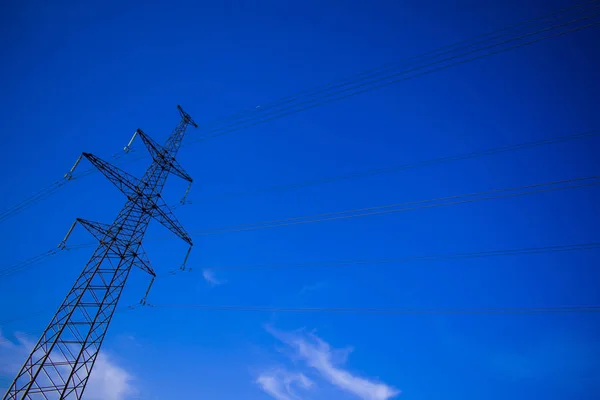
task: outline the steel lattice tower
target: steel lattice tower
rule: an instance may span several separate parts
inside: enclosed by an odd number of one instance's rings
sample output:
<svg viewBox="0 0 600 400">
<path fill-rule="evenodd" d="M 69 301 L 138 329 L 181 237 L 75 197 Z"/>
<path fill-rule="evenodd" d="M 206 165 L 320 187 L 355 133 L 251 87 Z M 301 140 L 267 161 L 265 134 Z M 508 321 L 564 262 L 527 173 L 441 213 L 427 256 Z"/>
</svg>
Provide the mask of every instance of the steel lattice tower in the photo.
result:
<svg viewBox="0 0 600 400">
<path fill-rule="evenodd" d="M 181 120 L 164 145 L 160 145 L 138 129 L 125 149 L 127 150 L 136 136 L 140 136 L 154 160 L 140 180 L 89 153 L 83 153 L 65 178 L 69 178 L 81 159 L 85 157 L 127 196 L 127 202 L 111 226 L 78 218 L 61 244 L 64 246 L 68 237 L 77 223 L 81 224 L 99 241 L 99 245 L 40 338 L 3 399 L 7 400 L 26 399 L 81 399 L 107 330 L 132 267 L 136 266 L 153 276 L 142 303 L 144 303 L 155 276 L 154 272 L 142 247 L 142 240 L 151 219 L 154 218 L 190 245 L 190 251 L 193 242 L 161 197 L 161 192 L 170 172 L 192 183 L 192 179 L 181 167 L 175 159 L 188 125 L 197 126 L 190 116 L 178 105 Z"/>
</svg>

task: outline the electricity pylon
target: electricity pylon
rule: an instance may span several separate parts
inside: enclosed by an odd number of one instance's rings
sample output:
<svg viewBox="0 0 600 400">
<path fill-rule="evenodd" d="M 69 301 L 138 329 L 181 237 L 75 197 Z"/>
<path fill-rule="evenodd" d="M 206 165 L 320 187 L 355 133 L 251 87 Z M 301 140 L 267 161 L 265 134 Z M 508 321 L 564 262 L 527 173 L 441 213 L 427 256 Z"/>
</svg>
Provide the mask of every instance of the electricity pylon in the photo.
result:
<svg viewBox="0 0 600 400">
<path fill-rule="evenodd" d="M 154 218 L 190 245 L 182 267 L 184 269 L 192 244 L 192 240 L 160 196 L 169 172 L 192 183 L 192 179 L 183 169 L 175 159 L 188 125 L 197 126 L 190 116 L 178 105 L 181 120 L 163 147 L 138 128 L 125 150 L 127 150 L 137 135 L 142 139 L 153 159 L 141 180 L 89 153 L 83 153 L 65 177 L 69 178 L 83 157 L 88 160 L 127 196 L 127 202 L 111 226 L 78 218 L 61 243 L 62 247 L 77 223 L 82 225 L 100 242 L 92 256 L 30 354 L 5 396 L 3 400 L 30 399 L 81 399 L 109 325 L 132 267 L 137 266 L 151 275 L 152 279 L 142 301 L 144 303 L 156 275 L 142 247 L 142 240 L 151 219 Z"/>
</svg>

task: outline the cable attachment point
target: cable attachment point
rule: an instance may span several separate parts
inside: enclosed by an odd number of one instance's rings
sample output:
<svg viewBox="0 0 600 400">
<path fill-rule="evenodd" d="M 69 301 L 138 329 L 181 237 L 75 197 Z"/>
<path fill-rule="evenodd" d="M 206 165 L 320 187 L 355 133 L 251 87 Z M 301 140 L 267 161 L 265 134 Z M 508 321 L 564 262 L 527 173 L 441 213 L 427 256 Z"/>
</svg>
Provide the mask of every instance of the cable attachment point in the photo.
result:
<svg viewBox="0 0 600 400">
<path fill-rule="evenodd" d="M 64 179 L 71 180 L 74 171 L 78 165 L 82 158 L 83 154 L 81 154 L 77 159 L 72 168 L 64 175 Z"/>
<path fill-rule="evenodd" d="M 138 133 L 139 129 L 135 131 L 132 137 L 128 143 L 124 148 L 125 153 L 128 153 L 130 150 L 132 144 L 134 140 Z"/>
<path fill-rule="evenodd" d="M 60 243 L 59 242 L 58 248 L 62 250 L 66 249 L 66 243 L 74 228 L 78 221 L 76 221 L 78 220 L 74 221 L 64 238 Z"/>
<path fill-rule="evenodd" d="M 192 182 L 190 182 L 184 194 L 184 195 L 180 201 L 181 204 L 184 205 L 186 204 L 186 200 L 192 185 Z"/>
<path fill-rule="evenodd" d="M 186 264 L 188 260 L 189 256 L 193 246 L 191 246 L 189 247 L 183 262 L 180 268 L 181 271 L 185 271 L 186 269 Z"/>
<path fill-rule="evenodd" d="M 145 293 L 144 297 L 141 299 L 140 304 L 143 306 L 147 305 L 147 298 L 148 296 L 155 279 L 155 276 L 153 276 L 151 280 L 147 290 Z"/>
</svg>

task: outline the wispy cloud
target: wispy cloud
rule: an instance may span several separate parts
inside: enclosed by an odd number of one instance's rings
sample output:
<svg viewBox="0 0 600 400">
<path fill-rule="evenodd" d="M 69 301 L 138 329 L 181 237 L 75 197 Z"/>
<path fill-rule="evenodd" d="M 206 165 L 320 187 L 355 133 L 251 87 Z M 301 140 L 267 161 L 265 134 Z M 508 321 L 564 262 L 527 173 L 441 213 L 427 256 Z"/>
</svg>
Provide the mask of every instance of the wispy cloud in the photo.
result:
<svg viewBox="0 0 600 400">
<path fill-rule="evenodd" d="M 222 280 L 216 278 L 216 277 L 213 271 L 209 269 L 204 269 L 202 273 L 203 274 L 203 278 L 210 284 L 214 286 L 221 285 L 227 282 Z"/>
<path fill-rule="evenodd" d="M 338 388 L 364 400 L 387 400 L 396 397 L 400 391 L 386 384 L 354 375 L 340 366 L 346 361 L 351 349 L 341 350 L 332 349 L 330 345 L 314 334 L 299 332 L 290 333 L 278 331 L 268 326 L 267 331 L 292 349 L 295 357 L 301 359 L 310 367 L 314 369 L 327 381 Z"/>
<path fill-rule="evenodd" d="M 86 397 L 90 399 L 107 400 L 123 400 L 137 393 L 132 384 L 133 378 L 126 370 L 119 366 L 106 354 L 100 353 L 97 358 L 95 365 L 89 380 L 86 392 Z"/>
<path fill-rule="evenodd" d="M 100 353 L 97 358 L 86 389 L 85 398 L 92 400 L 124 400 L 137 393 L 133 385 L 133 377 L 126 370 L 119 366 L 106 353 Z M 30 338 L 22 334 L 15 334 L 16 340 L 14 342 L 5 338 L 0 331 L 0 374 L 7 376 L 14 377 L 17 373 L 25 359 L 35 344 Z"/>
<path fill-rule="evenodd" d="M 264 372 L 256 379 L 256 383 L 261 387 L 261 389 L 272 397 L 277 400 L 296 400 L 300 399 L 295 392 L 292 386 L 296 386 L 304 389 L 308 389 L 313 386 L 313 382 L 302 373 L 292 373 L 282 369 L 275 369 Z"/>
</svg>

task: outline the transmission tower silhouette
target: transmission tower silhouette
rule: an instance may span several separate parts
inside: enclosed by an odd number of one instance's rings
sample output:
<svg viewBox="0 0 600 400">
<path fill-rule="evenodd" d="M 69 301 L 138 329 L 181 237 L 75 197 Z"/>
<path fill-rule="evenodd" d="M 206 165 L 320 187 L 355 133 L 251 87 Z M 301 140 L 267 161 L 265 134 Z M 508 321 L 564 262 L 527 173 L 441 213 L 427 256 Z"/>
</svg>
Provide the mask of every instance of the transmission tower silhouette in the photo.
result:
<svg viewBox="0 0 600 400">
<path fill-rule="evenodd" d="M 127 201 L 111 226 L 78 218 L 74 223 L 61 243 L 63 247 L 78 222 L 100 242 L 92 256 L 30 354 L 3 399 L 7 400 L 26 399 L 81 399 L 132 266 L 136 266 L 153 276 L 141 303 L 144 304 L 156 275 L 142 246 L 142 241 L 150 221 L 153 217 L 190 245 L 181 268 L 184 269 L 193 244 L 191 239 L 160 195 L 170 172 L 192 184 L 192 179 L 175 159 L 188 125 L 199 127 L 181 107 L 177 106 L 182 118 L 163 147 L 138 128 L 124 150 L 128 151 L 136 135 L 141 138 L 154 160 L 141 180 L 89 153 L 82 153 L 67 175 L 68 179 L 84 156 L 88 160 L 127 196 Z"/>
</svg>

